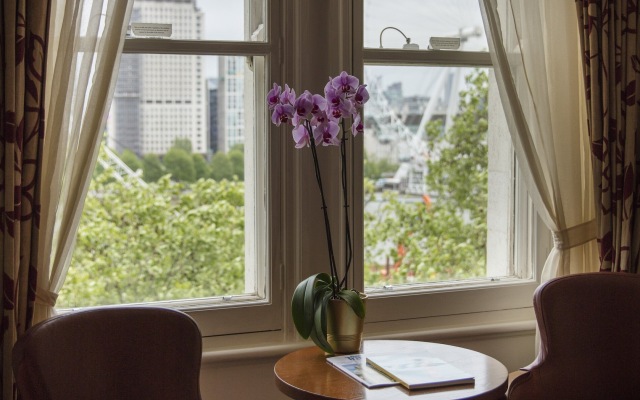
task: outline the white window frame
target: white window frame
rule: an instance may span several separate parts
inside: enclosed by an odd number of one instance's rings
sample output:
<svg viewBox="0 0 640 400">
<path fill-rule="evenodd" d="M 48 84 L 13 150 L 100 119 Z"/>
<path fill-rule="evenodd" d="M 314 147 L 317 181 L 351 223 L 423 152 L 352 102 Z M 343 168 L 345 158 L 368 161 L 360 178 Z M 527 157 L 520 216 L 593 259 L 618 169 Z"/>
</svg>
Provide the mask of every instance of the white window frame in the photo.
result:
<svg viewBox="0 0 640 400">
<path fill-rule="evenodd" d="M 399 291 L 381 291 L 369 293 L 366 322 L 372 334 L 387 332 L 391 330 L 424 326 L 423 319 L 435 320 L 442 317 L 469 316 L 473 314 L 489 318 L 491 314 L 512 315 L 520 310 L 531 309 L 533 292 L 539 284 L 542 266 L 549 251 L 550 236 L 533 209 L 519 174 L 515 174 L 517 182 L 514 194 L 514 237 L 513 261 L 521 277 L 498 280 L 484 279 L 452 284 L 416 285 L 414 289 Z M 364 64 L 437 66 L 492 67 L 490 54 L 486 52 L 464 51 L 423 51 L 363 48 L 364 0 L 353 0 L 353 60 L 354 70 L 359 76 L 363 76 Z M 356 159 L 361 162 L 354 162 L 354 181 L 362 181 L 363 146 L 360 140 L 355 147 Z M 355 231 L 356 249 L 364 248 L 362 223 L 356 225 L 360 231 Z M 356 188 L 354 204 L 363 204 L 363 191 L 359 184 Z M 354 278 L 363 288 L 363 272 L 354 270 Z M 356 265 L 363 265 L 363 251 L 356 251 Z M 362 221 L 363 209 L 356 209 L 356 221 Z"/>
<path fill-rule="evenodd" d="M 254 198 L 255 204 L 245 204 L 245 234 L 248 240 L 257 242 L 255 255 L 250 249 L 246 259 L 247 276 L 257 276 L 257 296 L 239 295 L 200 299 L 156 302 L 144 304 L 176 308 L 185 312 L 196 320 L 204 338 L 252 333 L 277 332 L 282 330 L 282 296 L 278 295 L 282 288 L 282 253 L 278 248 L 280 241 L 274 239 L 280 235 L 281 229 L 282 179 L 280 158 L 281 138 L 277 135 L 270 135 L 269 117 L 265 99 L 272 77 L 280 75 L 281 43 L 273 38 L 279 37 L 281 8 L 279 1 L 265 0 L 265 13 L 266 22 L 264 41 L 253 41 L 179 40 L 148 38 L 126 38 L 123 49 L 123 54 L 157 54 L 223 56 L 245 56 L 253 63 L 259 63 L 263 65 L 254 65 L 254 97 L 245 101 L 253 101 L 255 127 L 245 130 L 254 137 L 246 143 L 255 144 L 255 149 L 248 149 L 245 142 L 245 152 L 254 150 L 255 158 L 245 157 L 245 183 L 253 180 L 254 186 L 245 188 L 247 202 Z M 247 281 L 245 285 L 253 287 L 253 282 Z"/>
</svg>

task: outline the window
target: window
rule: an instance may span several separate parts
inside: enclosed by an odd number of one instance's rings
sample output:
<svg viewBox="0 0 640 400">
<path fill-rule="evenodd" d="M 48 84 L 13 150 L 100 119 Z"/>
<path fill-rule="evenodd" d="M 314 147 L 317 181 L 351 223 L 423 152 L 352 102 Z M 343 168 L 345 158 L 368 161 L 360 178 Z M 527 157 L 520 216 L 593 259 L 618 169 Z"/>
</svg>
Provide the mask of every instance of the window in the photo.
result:
<svg viewBox="0 0 640 400">
<path fill-rule="evenodd" d="M 271 204 L 278 204 L 278 190 L 266 190 L 271 175 L 266 109 L 263 101 L 271 74 L 277 73 L 278 48 L 270 42 L 268 29 L 280 26 L 275 23 L 277 4 L 256 0 L 214 7 L 207 1 L 179 0 L 167 1 L 135 0 L 131 15 L 131 22 L 172 24 L 171 38 L 146 37 L 137 32 L 126 39 L 102 148 L 81 221 L 72 262 L 58 302 L 60 308 L 155 302 L 187 311 L 198 320 L 204 336 L 281 329 L 281 318 L 256 318 L 280 314 L 280 298 L 273 296 L 274 283 L 279 280 L 279 268 L 273 268 L 271 254 Z M 215 135 L 210 130 L 209 115 L 223 116 L 233 111 L 235 126 L 218 123 Z M 207 81 L 215 81 L 217 102 L 211 102 Z M 233 110 L 224 109 L 227 97 L 240 99 Z M 213 146 L 209 139 L 214 136 L 228 140 L 221 146 Z M 230 313 L 240 318 L 225 318 L 225 324 L 214 323 Z"/>
<path fill-rule="evenodd" d="M 379 322 L 466 313 L 528 306 L 535 285 L 532 231 L 534 220 L 524 187 L 517 178 L 517 168 L 496 85 L 478 2 L 474 0 L 430 1 L 407 0 L 391 3 L 381 0 L 366 0 L 356 3 L 362 16 L 361 56 L 364 79 L 371 97 L 365 108 L 365 135 L 362 148 L 363 164 L 363 286 L 380 311 L 373 318 Z M 437 49 L 438 39 L 454 43 L 455 49 Z M 407 307 L 408 300 L 415 301 L 416 307 Z M 509 299 L 509 304 L 500 303 L 500 299 Z"/>
</svg>

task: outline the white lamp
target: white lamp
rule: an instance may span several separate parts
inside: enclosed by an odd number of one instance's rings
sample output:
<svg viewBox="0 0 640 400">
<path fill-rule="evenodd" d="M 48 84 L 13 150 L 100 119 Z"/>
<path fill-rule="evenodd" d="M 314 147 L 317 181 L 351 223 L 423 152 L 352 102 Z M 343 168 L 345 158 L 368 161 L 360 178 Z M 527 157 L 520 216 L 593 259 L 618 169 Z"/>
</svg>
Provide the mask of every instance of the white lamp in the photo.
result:
<svg viewBox="0 0 640 400">
<path fill-rule="evenodd" d="M 389 29 L 393 29 L 401 33 L 406 40 L 406 44 L 403 45 L 403 49 L 406 50 L 417 50 L 419 49 L 419 45 L 415 43 L 411 43 L 411 39 L 407 37 L 404 33 L 397 28 L 390 26 L 389 27 L 385 27 L 380 33 L 380 48 L 383 48 L 382 43 L 382 35 L 385 30 Z"/>
</svg>

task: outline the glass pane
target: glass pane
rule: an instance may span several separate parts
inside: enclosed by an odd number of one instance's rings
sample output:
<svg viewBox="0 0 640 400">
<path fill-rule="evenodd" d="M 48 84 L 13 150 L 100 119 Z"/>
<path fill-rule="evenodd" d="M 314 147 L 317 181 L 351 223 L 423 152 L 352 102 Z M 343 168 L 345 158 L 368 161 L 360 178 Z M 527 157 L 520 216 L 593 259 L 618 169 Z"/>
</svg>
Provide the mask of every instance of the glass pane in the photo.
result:
<svg viewBox="0 0 640 400">
<path fill-rule="evenodd" d="M 174 39 L 189 40 L 261 41 L 265 41 L 264 20 L 264 0 L 235 1 L 221 0 L 135 0 L 130 21 L 135 24 L 169 24 L 171 33 L 169 37 Z M 167 35 L 166 27 L 162 27 L 162 34 L 154 34 L 154 27 L 148 27 L 149 31 L 136 31 L 135 27 L 130 33 L 134 36 L 149 37 Z"/>
<path fill-rule="evenodd" d="M 246 224 L 246 215 L 255 220 L 253 189 L 254 179 L 245 180 L 245 163 L 252 163 L 254 145 L 244 146 L 254 140 L 254 64 L 246 57 L 139 54 L 123 54 L 104 141 L 84 208 L 71 265 L 57 304 L 62 308 L 109 304 L 130 303 L 237 295 L 259 295 L 257 273 L 254 260 L 246 259 L 245 254 L 255 254 L 254 224 Z"/>
<path fill-rule="evenodd" d="M 422 49 L 427 49 L 430 37 L 455 37 L 461 39 L 460 50 L 475 51 L 487 51 L 488 47 L 478 1 L 474 0 L 401 0 L 394 1 L 382 0 L 364 0 L 364 47 L 373 48 L 379 48 L 381 40 L 383 48 L 401 49 L 406 42 L 403 34 Z M 400 30 L 402 34 L 394 29 L 385 30 L 381 37 L 383 29 L 390 26 Z"/>
<path fill-rule="evenodd" d="M 504 239 L 500 243 L 493 239 L 498 234 L 507 236 L 511 225 L 512 201 L 508 188 L 512 182 L 508 133 L 505 139 L 503 130 L 491 127 L 495 106 L 489 99 L 491 70 L 466 68 L 387 66 L 365 66 L 365 77 L 371 97 L 365 108 L 364 164 L 365 284 L 367 288 L 416 283 L 434 282 L 508 275 L 510 248 Z M 494 148 L 496 142 L 507 150 Z M 491 268 L 487 270 L 487 260 L 491 260 Z"/>
</svg>

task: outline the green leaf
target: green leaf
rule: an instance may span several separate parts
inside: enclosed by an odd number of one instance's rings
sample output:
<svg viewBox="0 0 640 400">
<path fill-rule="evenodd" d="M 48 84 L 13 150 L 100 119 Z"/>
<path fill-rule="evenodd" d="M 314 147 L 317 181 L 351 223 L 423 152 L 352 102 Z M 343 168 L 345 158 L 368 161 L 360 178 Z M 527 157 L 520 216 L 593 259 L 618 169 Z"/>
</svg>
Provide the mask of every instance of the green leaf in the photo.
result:
<svg viewBox="0 0 640 400">
<path fill-rule="evenodd" d="M 319 292 L 325 292 L 332 279 L 325 273 L 320 273 L 311 276 L 299 283 L 294 292 L 292 299 L 292 318 L 297 331 L 304 339 L 308 339 L 313 329 L 315 312 L 314 301 L 315 294 Z"/>
<path fill-rule="evenodd" d="M 353 290 L 343 289 L 338 293 L 338 297 L 344 300 L 348 304 L 358 317 L 363 318 L 365 317 L 365 312 L 366 312 L 365 308 L 364 303 L 359 294 L 359 293 Z"/>
<path fill-rule="evenodd" d="M 327 334 L 326 311 L 328 302 L 332 295 L 331 291 L 328 291 L 321 295 L 319 294 L 316 302 L 316 306 L 313 329 L 312 329 L 310 337 L 317 346 L 327 353 L 334 354 L 334 352 L 331 346 L 326 339 Z"/>
</svg>

